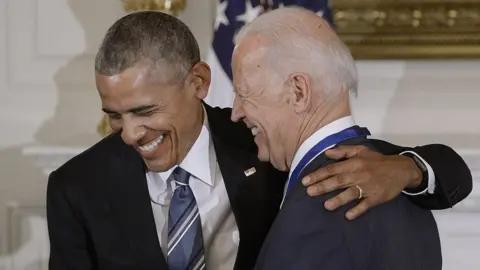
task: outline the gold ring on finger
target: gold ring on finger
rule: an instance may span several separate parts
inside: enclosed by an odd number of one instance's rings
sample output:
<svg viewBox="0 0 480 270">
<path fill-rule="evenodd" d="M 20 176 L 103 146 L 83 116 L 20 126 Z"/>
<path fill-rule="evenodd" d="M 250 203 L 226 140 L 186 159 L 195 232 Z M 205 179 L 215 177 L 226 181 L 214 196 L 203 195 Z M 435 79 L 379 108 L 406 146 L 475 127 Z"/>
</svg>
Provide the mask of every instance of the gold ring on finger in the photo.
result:
<svg viewBox="0 0 480 270">
<path fill-rule="evenodd" d="M 361 189 L 358 185 L 354 186 L 359 190 L 359 195 L 358 199 L 362 199 L 363 197 L 363 192 L 362 187 Z"/>
</svg>

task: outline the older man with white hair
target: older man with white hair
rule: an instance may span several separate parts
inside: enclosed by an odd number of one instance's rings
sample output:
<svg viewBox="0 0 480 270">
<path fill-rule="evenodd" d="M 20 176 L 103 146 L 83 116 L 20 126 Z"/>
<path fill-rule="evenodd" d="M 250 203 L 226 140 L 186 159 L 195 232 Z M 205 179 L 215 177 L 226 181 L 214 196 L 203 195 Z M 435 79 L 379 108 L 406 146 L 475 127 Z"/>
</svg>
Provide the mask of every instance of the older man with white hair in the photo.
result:
<svg viewBox="0 0 480 270">
<path fill-rule="evenodd" d="M 441 269 L 442 262 L 440 242 L 436 223 L 430 211 L 418 207 L 402 195 L 383 205 L 370 210 L 367 214 L 354 221 L 347 221 L 342 214 L 356 202 L 345 205 L 341 211 L 328 212 L 323 206 L 325 201 L 340 193 L 336 191 L 317 197 L 309 197 L 300 179 L 311 172 L 334 162 L 324 154 L 325 149 L 342 147 L 342 145 L 362 145 L 375 149 L 368 138 L 368 129 L 355 125 L 350 109 L 349 92 L 357 93 L 357 75 L 353 58 L 348 50 L 326 21 L 314 13 L 301 8 L 291 7 L 269 12 L 261 16 L 238 32 L 232 63 L 236 96 L 232 113 L 232 120 L 237 121 L 243 120 L 253 131 L 261 160 L 270 162 L 277 169 L 290 172 L 280 213 L 276 218 L 264 243 L 256 265 L 256 269 L 318 269 L 329 270 L 364 269 L 368 270 Z M 380 151 L 387 151 L 397 146 L 392 145 Z"/>
</svg>

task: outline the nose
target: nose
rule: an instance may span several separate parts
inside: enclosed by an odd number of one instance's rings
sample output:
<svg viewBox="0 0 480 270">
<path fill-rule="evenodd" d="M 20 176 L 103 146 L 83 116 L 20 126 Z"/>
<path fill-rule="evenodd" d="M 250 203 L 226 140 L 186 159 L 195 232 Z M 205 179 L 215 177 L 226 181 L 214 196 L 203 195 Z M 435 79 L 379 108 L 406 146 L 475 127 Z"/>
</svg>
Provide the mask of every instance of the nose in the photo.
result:
<svg viewBox="0 0 480 270">
<path fill-rule="evenodd" d="M 233 106 L 232 105 L 231 119 L 233 122 L 237 122 L 241 120 L 241 119 L 245 117 L 245 114 L 243 110 L 243 100 L 236 95 L 234 99 Z"/>
<path fill-rule="evenodd" d="M 123 140 L 126 144 L 131 145 L 135 145 L 145 134 L 145 128 L 134 120 L 128 117 L 124 117 L 123 124 L 123 128 L 121 134 Z"/>
</svg>

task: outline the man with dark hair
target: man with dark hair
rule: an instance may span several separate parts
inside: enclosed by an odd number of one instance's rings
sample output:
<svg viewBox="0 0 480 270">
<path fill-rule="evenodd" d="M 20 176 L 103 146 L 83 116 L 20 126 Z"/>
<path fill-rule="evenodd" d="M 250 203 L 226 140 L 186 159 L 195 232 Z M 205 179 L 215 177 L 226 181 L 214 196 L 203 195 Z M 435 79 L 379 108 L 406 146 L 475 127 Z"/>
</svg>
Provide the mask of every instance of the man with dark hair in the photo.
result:
<svg viewBox="0 0 480 270">
<path fill-rule="evenodd" d="M 177 20 L 172 20 L 171 16 L 161 16 L 156 12 L 142 12 L 134 15 L 126 16 L 123 20 L 119 20 L 109 28 L 99 50 L 95 60 L 95 71 L 101 74 L 110 76 L 120 74 L 128 68 L 132 67 L 137 64 L 142 64 L 149 68 L 149 71 L 158 72 L 150 77 L 151 82 L 168 83 L 181 82 L 192 66 L 200 61 L 200 50 L 197 42 L 187 26 Z"/>
<path fill-rule="evenodd" d="M 288 175 L 257 159 L 257 150 L 251 131 L 243 124 L 230 121 L 231 109 L 213 108 L 201 101 L 206 97 L 210 82 L 210 70 L 207 64 L 201 62 L 198 44 L 187 26 L 173 16 L 157 12 L 144 11 L 127 15 L 113 24 L 108 31 L 97 55 L 95 65 L 95 77 L 104 112 L 108 114 L 114 133 L 66 163 L 50 175 L 47 194 L 47 212 L 51 249 L 49 266 L 51 270 L 64 269 L 251 269 L 254 265 L 262 244 L 279 209 L 285 182 Z M 347 188 L 340 199 L 340 204 L 356 199 L 361 193 L 378 195 L 372 204 L 379 204 L 396 196 L 407 188 L 420 190 L 423 195 L 408 197 L 421 206 L 432 208 L 447 208 L 467 196 L 471 189 L 471 176 L 463 160 L 450 148 L 439 144 L 412 148 L 394 146 L 391 155 L 379 155 L 374 158 L 358 156 L 339 163 L 345 166 L 315 172 L 310 175 L 313 184 L 327 172 L 336 172 L 328 181 L 336 179 L 354 179 L 342 187 Z M 405 151 L 423 158 L 422 165 L 418 164 L 410 157 L 398 154 Z M 430 183 L 437 186 L 432 194 L 423 191 Z M 447 194 L 453 187 L 459 191 L 453 199 Z M 315 183 L 308 188 L 320 187 L 322 183 Z M 352 162 L 360 162 L 358 166 L 352 166 Z M 450 171 L 442 170 L 448 164 Z M 365 201 L 374 197 L 365 196 Z M 378 141 L 379 145 L 389 143 Z"/>
</svg>

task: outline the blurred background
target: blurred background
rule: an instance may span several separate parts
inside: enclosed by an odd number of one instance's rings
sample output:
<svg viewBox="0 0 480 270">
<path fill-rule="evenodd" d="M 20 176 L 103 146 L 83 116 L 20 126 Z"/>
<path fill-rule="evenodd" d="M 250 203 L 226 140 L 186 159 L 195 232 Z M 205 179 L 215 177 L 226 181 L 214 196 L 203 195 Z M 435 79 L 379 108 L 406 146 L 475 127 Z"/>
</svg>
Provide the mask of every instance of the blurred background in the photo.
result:
<svg viewBox="0 0 480 270">
<path fill-rule="evenodd" d="M 442 237 L 444 269 L 480 269 L 480 189 L 480 26 L 480 0 L 333 0 L 329 1 L 313 0 L 268 1 L 255 0 L 0 0 L 0 266 L 0 270 L 48 270 L 48 240 L 45 216 L 45 192 L 48 173 L 75 155 L 92 145 L 109 132 L 103 120 L 94 82 L 93 62 L 95 53 L 106 30 L 115 20 L 129 12 L 144 9 L 158 9 L 178 15 L 192 29 L 200 44 L 203 58 L 212 66 L 213 81 L 207 103 L 223 107 L 231 105 L 232 97 L 228 66 L 232 31 L 270 8 L 276 8 L 280 4 L 301 4 L 330 19 L 355 56 L 360 77 L 359 95 L 352 100 L 354 115 L 358 123 L 369 127 L 375 137 L 386 139 L 396 144 L 412 146 L 431 143 L 442 143 L 452 147 L 464 157 L 474 175 L 474 189 L 471 195 L 455 208 L 435 213 Z M 237 2 L 237 10 L 232 9 L 231 2 Z"/>
</svg>

